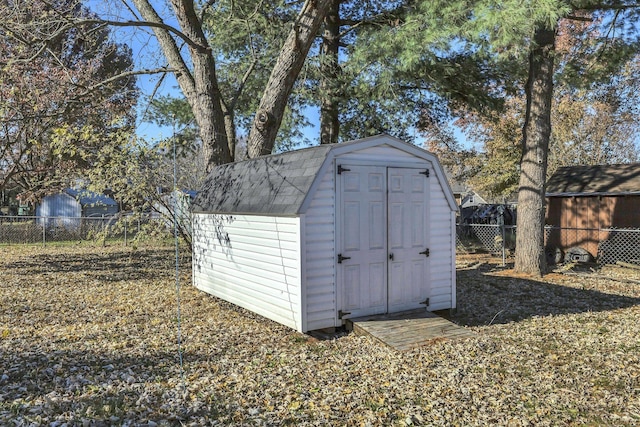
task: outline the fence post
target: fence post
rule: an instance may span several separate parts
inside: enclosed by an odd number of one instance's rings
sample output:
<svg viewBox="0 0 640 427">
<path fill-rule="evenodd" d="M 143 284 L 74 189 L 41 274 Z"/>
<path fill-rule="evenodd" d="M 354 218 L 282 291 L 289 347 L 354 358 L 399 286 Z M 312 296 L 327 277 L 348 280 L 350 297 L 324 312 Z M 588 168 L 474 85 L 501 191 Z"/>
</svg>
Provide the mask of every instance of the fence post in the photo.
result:
<svg viewBox="0 0 640 427">
<path fill-rule="evenodd" d="M 46 245 L 46 217 L 41 217 L 42 221 L 42 242 L 44 248 Z"/>
<path fill-rule="evenodd" d="M 127 221 L 125 218 L 124 223 L 124 246 L 127 247 Z"/>
<path fill-rule="evenodd" d="M 506 255 L 506 244 L 505 225 L 503 220 L 501 224 L 502 245 L 502 267 L 505 267 L 506 263 L 506 259 L 505 261 Z"/>
<path fill-rule="evenodd" d="M 506 263 L 505 262 L 505 253 L 506 249 L 505 234 L 505 225 L 504 216 L 505 208 L 502 204 L 497 207 L 498 215 L 497 221 L 500 227 L 502 242 L 502 267 L 505 267 Z"/>
</svg>

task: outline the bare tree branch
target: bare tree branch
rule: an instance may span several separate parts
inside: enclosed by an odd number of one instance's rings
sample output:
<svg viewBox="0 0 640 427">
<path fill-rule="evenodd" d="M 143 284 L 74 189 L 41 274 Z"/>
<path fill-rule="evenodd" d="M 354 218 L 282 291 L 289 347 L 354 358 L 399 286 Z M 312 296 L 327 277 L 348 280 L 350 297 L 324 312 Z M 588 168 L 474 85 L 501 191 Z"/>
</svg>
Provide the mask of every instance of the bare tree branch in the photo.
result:
<svg viewBox="0 0 640 427">
<path fill-rule="evenodd" d="M 256 66 L 259 60 L 254 59 L 244 74 L 240 83 L 238 87 L 235 92 L 229 107 L 229 109 L 233 111 L 235 108 L 239 98 L 240 97 L 245 86 L 249 78 Z"/>
<path fill-rule="evenodd" d="M 176 28 L 163 22 L 145 21 L 117 21 L 97 19 L 88 19 L 86 20 L 80 20 L 75 22 L 75 25 L 94 24 L 102 24 L 107 26 L 122 27 L 144 27 L 159 28 L 175 35 L 181 39 L 187 44 L 195 49 L 207 51 L 211 49 L 206 45 L 198 43 Z"/>
<path fill-rule="evenodd" d="M 97 89 L 110 83 L 129 77 L 138 75 L 163 74 L 174 72 L 177 70 L 171 68 L 165 67 L 160 68 L 141 70 L 135 70 L 124 72 L 101 81 L 94 85 L 87 87 L 85 87 L 86 91 L 78 95 L 80 96 L 85 96 Z"/>
<path fill-rule="evenodd" d="M 152 28 L 164 53 L 167 60 L 172 68 L 176 69 L 176 78 L 186 97 L 188 93 L 195 93 L 195 83 L 192 75 L 184 60 L 176 43 L 168 29 L 161 26 L 154 26 Z M 148 22 L 163 23 L 161 18 L 148 0 L 133 0 L 133 3 L 141 14 L 144 20 Z"/>
</svg>

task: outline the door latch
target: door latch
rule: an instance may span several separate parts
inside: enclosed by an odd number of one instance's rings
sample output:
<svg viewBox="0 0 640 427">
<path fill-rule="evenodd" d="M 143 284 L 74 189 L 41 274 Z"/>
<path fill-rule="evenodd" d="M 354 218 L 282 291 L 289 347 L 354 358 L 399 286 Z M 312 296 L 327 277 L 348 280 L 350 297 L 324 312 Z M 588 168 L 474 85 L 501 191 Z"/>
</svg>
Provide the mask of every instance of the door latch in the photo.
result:
<svg viewBox="0 0 640 427">
<path fill-rule="evenodd" d="M 428 257 L 430 256 L 430 252 L 429 248 L 426 248 L 425 251 L 419 252 L 419 254 L 426 255 L 424 256 Z"/>
<path fill-rule="evenodd" d="M 338 318 L 341 319 L 345 316 L 351 314 L 351 312 L 344 312 L 341 310 L 339 310 L 338 313 Z"/>
<path fill-rule="evenodd" d="M 338 165 L 337 172 L 338 174 L 342 174 L 342 172 L 351 171 L 351 169 L 345 168 L 341 165 Z"/>
<path fill-rule="evenodd" d="M 392 261 L 394 260 L 394 255 L 395 254 L 391 253 L 389 255 L 389 260 L 393 260 Z"/>
<path fill-rule="evenodd" d="M 340 264 L 345 260 L 351 259 L 351 257 L 347 257 L 342 255 L 343 254 L 338 254 L 338 263 Z"/>
</svg>

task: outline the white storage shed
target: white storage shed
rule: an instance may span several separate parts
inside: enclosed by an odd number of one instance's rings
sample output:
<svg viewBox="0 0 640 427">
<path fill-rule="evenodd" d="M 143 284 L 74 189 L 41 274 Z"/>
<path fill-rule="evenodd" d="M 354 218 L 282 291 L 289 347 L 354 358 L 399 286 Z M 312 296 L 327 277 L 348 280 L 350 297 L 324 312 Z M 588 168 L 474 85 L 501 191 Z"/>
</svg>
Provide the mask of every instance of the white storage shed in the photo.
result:
<svg viewBox="0 0 640 427">
<path fill-rule="evenodd" d="M 320 146 L 219 166 L 212 171 L 193 204 L 193 283 L 199 289 L 302 332 L 340 326 L 348 318 L 404 311 L 423 307 L 431 311 L 456 307 L 455 259 L 455 200 L 437 157 L 423 149 L 386 135 L 344 143 Z"/>
<path fill-rule="evenodd" d="M 38 221 L 48 227 L 55 226 L 60 226 L 69 229 L 74 229 L 80 227 L 82 222 L 79 218 L 83 217 L 100 218 L 111 217 L 118 214 L 119 210 L 119 205 L 115 200 L 103 194 L 99 194 L 87 190 L 68 188 L 62 192 L 44 197 L 36 207 L 36 216 L 40 217 Z"/>
</svg>

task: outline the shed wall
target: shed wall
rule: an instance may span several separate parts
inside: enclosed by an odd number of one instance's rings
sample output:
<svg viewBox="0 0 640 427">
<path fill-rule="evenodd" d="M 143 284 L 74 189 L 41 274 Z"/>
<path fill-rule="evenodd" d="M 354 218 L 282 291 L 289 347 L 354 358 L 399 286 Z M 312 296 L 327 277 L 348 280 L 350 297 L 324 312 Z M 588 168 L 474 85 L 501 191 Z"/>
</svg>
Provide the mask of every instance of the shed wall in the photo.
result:
<svg viewBox="0 0 640 427">
<path fill-rule="evenodd" d="M 561 228 L 551 230 L 546 243 L 565 250 L 575 246 L 583 247 L 594 257 L 598 256 L 598 244 L 609 237 L 609 233 L 598 230 L 605 228 L 631 228 L 640 227 L 640 196 L 628 195 L 630 196 L 584 196 L 552 197 L 548 198 L 546 224 Z"/>
<path fill-rule="evenodd" d="M 336 326 L 336 297 L 335 232 L 335 217 L 336 207 L 334 169 L 330 168 L 323 176 L 311 202 L 304 218 L 304 229 L 305 285 L 305 301 L 307 324 L 307 329 L 312 330 Z"/>
<path fill-rule="evenodd" d="M 76 218 L 81 216 L 81 206 L 74 198 L 63 193 L 47 196 L 46 196 L 37 207 L 36 212 L 36 216 L 57 216 L 72 217 Z"/>
<path fill-rule="evenodd" d="M 455 308 L 455 212 L 451 208 L 446 198 L 445 187 L 432 170 L 429 187 L 430 193 L 429 203 L 430 263 L 430 275 L 431 289 L 429 310 L 437 310 Z"/>
<path fill-rule="evenodd" d="M 36 216 L 41 217 L 47 217 L 39 220 L 47 227 L 59 226 L 70 227 L 80 226 L 78 218 L 82 216 L 82 212 L 80 203 L 72 197 L 64 193 L 44 197 L 41 202 L 36 208 Z"/>
<path fill-rule="evenodd" d="M 300 218 L 242 215 L 193 214 L 193 283 L 199 289 L 299 331 L 303 330 L 301 307 L 300 250 Z"/>
<path fill-rule="evenodd" d="M 84 207 L 83 217 L 93 217 L 112 216 L 118 214 L 118 206 L 114 205 L 108 205 L 97 204 L 93 205 L 88 205 Z"/>
<path fill-rule="evenodd" d="M 384 162 L 388 163 L 393 162 L 425 162 L 424 160 L 416 157 L 411 154 L 383 144 L 384 145 L 366 148 L 341 155 L 339 159 L 343 161 L 346 160 L 354 160 L 359 161 L 364 160 L 376 162 Z"/>
</svg>

